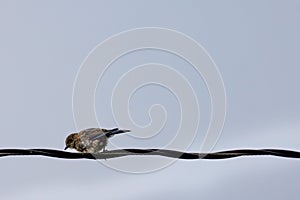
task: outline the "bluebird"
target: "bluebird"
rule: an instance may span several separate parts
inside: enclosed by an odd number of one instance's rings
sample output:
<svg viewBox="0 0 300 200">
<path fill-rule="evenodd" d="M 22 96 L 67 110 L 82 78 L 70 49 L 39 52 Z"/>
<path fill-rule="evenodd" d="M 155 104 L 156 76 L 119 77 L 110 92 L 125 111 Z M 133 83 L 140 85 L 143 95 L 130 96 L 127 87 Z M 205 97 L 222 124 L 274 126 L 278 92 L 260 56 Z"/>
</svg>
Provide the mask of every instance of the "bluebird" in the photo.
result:
<svg viewBox="0 0 300 200">
<path fill-rule="evenodd" d="M 117 134 L 123 133 L 130 132 L 130 130 L 121 130 L 117 128 L 111 129 L 91 128 L 80 131 L 80 132 L 76 133 L 73 133 L 68 136 L 67 137 L 65 141 L 65 150 L 69 148 L 75 149 L 80 152 L 89 153 L 97 153 L 103 151 L 101 150 L 105 151 L 105 147 L 106 147 L 108 142 L 108 138 L 109 138 Z"/>
</svg>

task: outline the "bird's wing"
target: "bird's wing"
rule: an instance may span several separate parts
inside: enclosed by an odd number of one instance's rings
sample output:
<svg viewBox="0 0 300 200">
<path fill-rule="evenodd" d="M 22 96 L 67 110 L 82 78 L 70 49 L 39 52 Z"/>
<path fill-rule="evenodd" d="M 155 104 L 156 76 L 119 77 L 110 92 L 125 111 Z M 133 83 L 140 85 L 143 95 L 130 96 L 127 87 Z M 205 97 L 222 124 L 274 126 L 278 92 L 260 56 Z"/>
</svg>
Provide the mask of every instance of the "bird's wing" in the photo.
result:
<svg viewBox="0 0 300 200">
<path fill-rule="evenodd" d="M 90 137 L 91 140 L 94 140 L 104 137 L 104 136 L 109 137 L 113 135 L 118 133 L 119 131 L 119 129 L 117 128 L 113 128 L 115 129 L 109 129 L 111 130 L 105 129 L 101 129 L 100 128 L 101 132 L 99 130 L 98 134 L 96 134 Z"/>
<path fill-rule="evenodd" d="M 101 135 L 105 136 L 105 131 L 103 129 L 99 128 L 90 128 L 83 130 L 79 132 L 79 136 L 84 140 L 86 139 L 91 140 L 93 140 L 93 138 Z"/>
</svg>

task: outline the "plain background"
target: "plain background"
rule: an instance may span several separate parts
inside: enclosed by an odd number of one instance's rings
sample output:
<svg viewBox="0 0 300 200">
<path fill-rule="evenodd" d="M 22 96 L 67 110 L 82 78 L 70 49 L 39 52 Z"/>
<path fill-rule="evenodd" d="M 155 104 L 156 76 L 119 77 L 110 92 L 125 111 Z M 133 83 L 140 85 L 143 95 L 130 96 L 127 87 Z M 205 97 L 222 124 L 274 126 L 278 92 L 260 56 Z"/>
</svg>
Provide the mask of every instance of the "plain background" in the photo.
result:
<svg viewBox="0 0 300 200">
<path fill-rule="evenodd" d="M 223 132 L 214 150 L 224 150 L 240 148 L 278 148 L 299 150 L 300 110 L 299 78 L 300 26 L 300 1 L 296 0 L 214 1 L 63 1 L 32 1 L 0 0 L 0 137 L 0 148 L 30 148 L 37 147 L 63 149 L 65 136 L 77 129 L 73 121 L 72 104 L 72 90 L 77 71 L 84 59 L 95 46 L 108 37 L 128 29 L 149 26 L 169 28 L 185 33 L 204 46 L 218 66 L 226 87 L 227 101 L 227 117 Z M 81 160 L 74 161 L 39 157 L 6 157 L 0 159 L 0 199 L 7 199 L 101 199 L 241 199 L 299 199 L 300 160 L 279 158 L 265 156 L 214 161 L 179 161 L 167 168 L 151 173 L 138 175 L 118 172 L 93 161 Z M 164 104 L 169 113 L 166 126 L 160 134 L 163 139 L 138 140 L 128 136 L 118 137 L 112 141 L 121 146 L 136 145 L 131 147 L 161 147 L 171 136 L 174 124 L 178 123 L 178 111 L 176 100 L 172 95 L 160 88 L 150 86 L 135 94 L 131 104 L 133 118 L 141 125 L 148 123 L 147 110 L 154 102 Z M 129 68 L 136 65 L 153 61 L 168 64 L 183 72 L 197 91 L 203 116 L 203 125 L 209 118 L 209 98 L 201 77 L 194 76 L 188 65 L 176 57 L 165 53 L 152 51 L 141 51 L 115 63 L 107 74 L 105 85 L 112 86 L 119 68 L 125 65 Z M 97 115 L 102 126 L 111 127 L 115 125 L 111 115 L 109 96 L 110 87 L 104 87 L 100 85 L 97 90 Z M 190 150 L 197 150 L 203 138 L 200 127 L 199 133 Z"/>
</svg>

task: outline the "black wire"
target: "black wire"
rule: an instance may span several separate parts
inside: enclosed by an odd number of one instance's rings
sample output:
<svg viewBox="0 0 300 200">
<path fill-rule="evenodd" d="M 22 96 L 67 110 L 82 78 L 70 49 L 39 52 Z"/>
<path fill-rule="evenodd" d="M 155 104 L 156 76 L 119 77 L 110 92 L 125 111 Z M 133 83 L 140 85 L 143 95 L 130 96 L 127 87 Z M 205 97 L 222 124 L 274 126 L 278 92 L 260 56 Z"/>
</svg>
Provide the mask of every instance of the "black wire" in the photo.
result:
<svg viewBox="0 0 300 200">
<path fill-rule="evenodd" d="M 188 160 L 199 159 L 225 159 L 243 156 L 274 156 L 288 158 L 300 158 L 300 152 L 296 151 L 279 149 L 239 149 L 235 150 L 223 151 L 208 153 L 199 153 L 183 152 L 174 150 L 158 149 L 121 149 L 102 152 L 94 154 L 86 153 L 72 153 L 70 152 L 52 149 L 0 149 L 0 157 L 11 156 L 27 156 L 25 155 L 33 156 L 37 155 L 65 159 L 108 159 L 121 157 L 128 156 L 162 156 L 172 158 L 184 159 Z"/>
</svg>

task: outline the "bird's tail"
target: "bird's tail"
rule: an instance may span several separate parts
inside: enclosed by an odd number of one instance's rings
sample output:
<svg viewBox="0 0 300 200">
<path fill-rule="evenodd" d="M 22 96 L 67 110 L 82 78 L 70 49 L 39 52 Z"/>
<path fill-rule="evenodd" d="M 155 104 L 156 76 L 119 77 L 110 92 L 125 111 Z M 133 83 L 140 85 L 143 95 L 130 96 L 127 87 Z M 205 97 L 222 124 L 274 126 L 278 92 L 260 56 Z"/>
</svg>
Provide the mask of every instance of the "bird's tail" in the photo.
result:
<svg viewBox="0 0 300 200">
<path fill-rule="evenodd" d="M 105 134 L 107 138 L 108 137 L 112 137 L 114 135 L 123 133 L 130 132 L 130 130 L 121 130 L 117 128 L 115 128 L 107 131 L 109 132 Z"/>
</svg>

